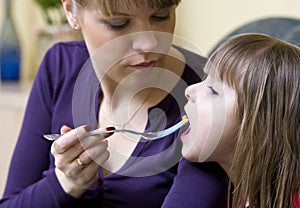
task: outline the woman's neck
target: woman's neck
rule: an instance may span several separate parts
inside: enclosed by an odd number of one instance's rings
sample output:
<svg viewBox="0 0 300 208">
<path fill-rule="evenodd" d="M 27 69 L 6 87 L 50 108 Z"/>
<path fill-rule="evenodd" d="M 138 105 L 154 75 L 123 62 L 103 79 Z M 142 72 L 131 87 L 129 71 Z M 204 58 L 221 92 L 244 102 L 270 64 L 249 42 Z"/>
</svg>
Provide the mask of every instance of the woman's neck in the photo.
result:
<svg viewBox="0 0 300 208">
<path fill-rule="evenodd" d="M 156 89 L 147 89 L 136 93 L 136 94 L 128 92 L 123 92 L 125 93 L 120 92 L 116 93 L 111 97 L 106 98 L 104 93 L 102 99 L 101 97 L 100 116 L 99 120 L 103 119 L 108 123 L 115 125 L 119 128 L 124 128 L 129 126 L 127 125 L 133 121 L 133 120 L 138 121 L 140 116 L 146 113 L 150 107 L 154 106 L 168 94 L 164 92 L 160 92 Z"/>
<path fill-rule="evenodd" d="M 120 123 L 127 123 L 128 120 L 132 120 L 133 117 L 141 111 L 146 112 L 150 107 L 154 106 L 164 99 L 173 89 L 179 81 L 184 70 L 185 64 L 172 56 L 167 56 L 158 68 L 154 69 L 149 73 L 145 73 L 133 72 L 132 74 L 128 74 L 123 80 L 115 79 L 120 81 L 113 80 L 109 75 L 105 76 L 102 76 L 101 81 L 102 94 L 100 98 L 101 108 L 100 112 L 102 119 L 104 115 L 108 121 L 113 121 L 117 116 Z M 174 57 L 180 56 L 178 54 Z M 178 51 L 175 51 L 174 54 Z"/>
</svg>

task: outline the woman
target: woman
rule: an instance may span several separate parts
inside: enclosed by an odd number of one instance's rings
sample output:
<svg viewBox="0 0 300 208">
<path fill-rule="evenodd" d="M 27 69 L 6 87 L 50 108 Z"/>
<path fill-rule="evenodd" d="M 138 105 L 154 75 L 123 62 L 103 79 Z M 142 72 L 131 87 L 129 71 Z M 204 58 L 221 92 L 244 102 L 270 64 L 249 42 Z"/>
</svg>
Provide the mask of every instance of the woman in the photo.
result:
<svg viewBox="0 0 300 208">
<path fill-rule="evenodd" d="M 159 140 L 149 142 L 135 136 L 121 133 L 110 135 L 87 137 L 88 130 L 122 128 L 141 131 L 157 131 L 171 126 L 180 121 L 184 101 L 184 90 L 187 85 L 201 81 L 201 69 L 205 59 L 182 49 L 171 46 L 175 23 L 175 10 L 180 0 L 61 0 L 70 26 L 83 32 L 84 41 L 55 44 L 46 54 L 35 79 L 29 100 L 23 125 L 12 160 L 5 192 L 0 207 L 39 207 L 152 207 L 221 207 L 225 205 L 224 182 L 225 175 L 220 167 L 215 163 L 210 163 L 198 165 L 182 160 L 180 151 L 181 145 L 177 132 Z M 53 143 L 43 139 L 43 134 L 58 133 L 64 134 Z M 192 68 L 188 62 L 193 56 L 197 58 L 198 68 Z M 216 202 L 215 195 L 222 199 Z M 199 195 L 204 198 L 199 202 Z M 195 180 L 199 174 L 203 176 Z"/>
<path fill-rule="evenodd" d="M 190 123 L 189 129 L 180 136 L 184 146 L 182 150 L 184 157 L 190 160 L 199 162 L 208 161 L 216 161 L 222 166 L 229 176 L 233 185 L 231 207 L 238 208 L 244 207 L 277 208 L 300 207 L 299 199 L 300 163 L 300 136 L 299 131 L 300 119 L 300 87 L 299 83 L 300 71 L 300 48 L 271 37 L 259 34 L 245 34 L 232 37 L 222 43 L 210 57 L 204 69 L 208 77 L 202 82 L 191 86 L 186 89 L 186 95 L 188 102 L 185 107 Z"/>
</svg>

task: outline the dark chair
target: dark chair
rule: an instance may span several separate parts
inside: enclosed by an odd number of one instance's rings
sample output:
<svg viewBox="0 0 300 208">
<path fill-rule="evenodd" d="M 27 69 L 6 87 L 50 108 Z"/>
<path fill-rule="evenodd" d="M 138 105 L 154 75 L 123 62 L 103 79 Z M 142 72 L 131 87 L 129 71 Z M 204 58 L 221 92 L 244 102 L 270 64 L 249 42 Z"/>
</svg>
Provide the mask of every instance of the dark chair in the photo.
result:
<svg viewBox="0 0 300 208">
<path fill-rule="evenodd" d="M 231 32 L 218 42 L 214 48 L 210 51 L 209 55 L 216 49 L 219 44 L 227 38 L 231 36 L 243 33 L 249 33 L 253 32 L 256 33 L 260 33 L 275 37 L 276 38 L 281 39 L 296 45 L 300 47 L 300 19 L 283 17 L 271 17 L 269 18 L 259 19 L 241 26 Z"/>
</svg>

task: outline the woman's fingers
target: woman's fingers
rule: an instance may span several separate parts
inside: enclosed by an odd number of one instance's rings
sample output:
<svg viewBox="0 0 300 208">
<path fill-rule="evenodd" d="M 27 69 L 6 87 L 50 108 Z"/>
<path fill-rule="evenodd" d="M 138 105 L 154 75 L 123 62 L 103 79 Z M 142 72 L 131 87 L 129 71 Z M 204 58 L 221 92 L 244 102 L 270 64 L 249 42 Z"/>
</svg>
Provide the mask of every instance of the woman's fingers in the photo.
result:
<svg viewBox="0 0 300 208">
<path fill-rule="evenodd" d="M 75 197 L 79 196 L 87 189 L 97 181 L 98 177 L 98 170 L 101 165 L 107 160 L 109 156 L 108 147 L 108 142 L 103 139 L 111 135 L 111 134 L 104 135 L 88 136 L 88 131 L 91 129 L 87 126 L 82 126 L 75 129 L 72 129 L 64 125 L 61 129 L 61 134 L 63 134 L 59 139 L 54 142 L 52 146 L 51 151 L 55 159 L 56 170 L 57 176 L 61 184 L 65 191 Z"/>
<path fill-rule="evenodd" d="M 109 155 L 109 153 L 107 149 L 108 147 L 108 142 L 105 140 L 100 141 L 99 139 L 95 138 L 93 139 L 89 137 L 85 138 L 88 140 L 93 140 L 94 142 L 92 143 L 88 142 L 90 143 L 86 146 L 85 147 L 83 152 L 78 156 L 80 159 L 80 161 L 86 164 L 87 162 L 87 164 L 93 161 L 94 162 L 101 166 L 103 162 L 104 162 L 108 159 Z"/>
<path fill-rule="evenodd" d="M 62 127 L 61 131 L 62 133 L 66 132 L 66 133 L 62 135 L 59 139 L 54 142 L 51 148 L 51 152 L 55 158 L 55 166 L 62 171 L 68 173 L 68 175 L 78 174 L 77 173 L 78 167 L 74 168 L 76 164 L 72 163 L 78 156 L 80 154 L 84 151 L 84 149 L 80 141 L 80 139 L 84 138 L 87 134 L 87 130 L 90 128 L 86 126 L 82 126 L 72 130 L 69 129 L 71 128 L 64 126 L 66 127 Z"/>
<path fill-rule="evenodd" d="M 52 152 L 52 153 L 55 158 L 55 166 L 61 170 L 65 171 L 66 170 L 70 168 L 72 168 L 72 164 L 73 162 L 84 150 L 79 141 L 78 143 L 77 143 L 69 148 L 68 150 L 63 152 L 64 153 L 58 153 L 54 150 Z M 55 144 L 51 145 L 54 146 L 54 145 Z"/>
<path fill-rule="evenodd" d="M 63 134 L 64 134 L 72 130 L 73 129 L 65 125 L 63 125 L 60 130 L 60 133 Z"/>
<path fill-rule="evenodd" d="M 61 184 L 65 191 L 75 197 L 77 197 L 81 194 L 96 182 L 98 178 L 98 170 L 101 165 L 107 160 L 109 156 L 108 147 L 108 142 L 104 139 L 112 134 L 103 135 L 87 136 L 90 129 L 88 126 L 82 126 L 75 129 L 72 129 L 64 125 L 61 129 L 61 134 L 63 134 L 59 139 L 54 142 L 52 146 L 51 151 L 55 159 L 56 170 L 57 176 Z"/>
<path fill-rule="evenodd" d="M 78 198 L 88 189 L 94 184 L 97 182 L 99 176 L 98 175 L 98 171 L 99 167 L 97 164 L 93 163 L 89 164 L 88 167 L 84 168 L 80 167 L 74 163 L 75 167 L 74 166 L 73 170 L 77 170 L 75 174 L 75 171 L 64 172 L 57 168 L 55 170 L 56 175 L 62 187 L 66 193 L 76 198 Z"/>
<path fill-rule="evenodd" d="M 56 153 L 61 154 L 66 151 L 73 146 L 78 143 L 80 139 L 85 137 L 87 136 L 87 132 L 91 129 L 90 128 L 89 126 L 80 126 L 80 127 L 70 130 L 66 133 L 64 134 L 58 139 L 54 142 L 52 146 L 53 146 L 52 150 Z M 64 127 L 63 127 L 62 131 L 67 129 Z"/>
<path fill-rule="evenodd" d="M 98 170 L 100 165 L 109 158 L 109 154 L 106 149 L 107 145 L 107 142 L 101 140 L 102 145 L 96 145 L 99 149 L 98 148 L 99 153 L 96 154 L 96 147 L 91 149 L 85 150 L 70 162 L 68 163 L 62 163 L 62 166 L 58 163 L 56 170 L 58 179 L 66 193 L 67 193 L 74 197 L 80 197 L 82 193 L 83 193 L 94 184 L 98 181 Z M 59 161 L 63 161 L 63 158 L 60 158 Z"/>
</svg>

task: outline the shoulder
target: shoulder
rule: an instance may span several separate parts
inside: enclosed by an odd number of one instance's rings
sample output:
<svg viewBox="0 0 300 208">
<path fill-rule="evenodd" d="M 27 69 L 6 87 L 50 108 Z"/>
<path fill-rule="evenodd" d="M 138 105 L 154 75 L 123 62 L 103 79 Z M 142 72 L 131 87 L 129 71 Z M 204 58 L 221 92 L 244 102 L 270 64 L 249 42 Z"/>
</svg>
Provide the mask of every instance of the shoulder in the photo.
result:
<svg viewBox="0 0 300 208">
<path fill-rule="evenodd" d="M 85 43 L 82 41 L 74 41 L 70 42 L 62 42 L 54 44 L 51 48 L 50 47 L 44 56 L 37 73 L 35 77 L 35 86 L 40 87 L 47 87 L 52 94 L 58 94 L 63 91 L 61 90 L 63 87 L 70 88 L 74 85 L 77 78 L 83 68 L 90 62 L 89 55 Z"/>
<path fill-rule="evenodd" d="M 187 64 L 191 67 L 197 69 L 203 69 L 207 61 L 207 58 L 197 53 L 184 48 L 177 46 L 173 46 L 182 53 L 185 58 L 186 64 Z"/>
<path fill-rule="evenodd" d="M 227 201 L 226 191 L 228 186 L 227 180 L 227 176 L 222 168 L 218 164 L 214 163 L 195 163 L 188 161 L 183 158 L 180 162 L 178 168 L 178 173 L 174 180 L 173 186 L 170 191 L 165 200 L 163 207 L 226 207 Z"/>
<path fill-rule="evenodd" d="M 77 40 L 79 41 L 75 41 L 59 42 L 55 43 L 51 48 L 56 49 L 61 48 L 70 49 L 74 50 L 72 49 L 88 50 L 87 49 L 85 42 L 82 40 Z"/>
<path fill-rule="evenodd" d="M 226 173 L 218 163 L 212 162 L 202 162 L 204 163 L 192 162 L 187 160 L 183 158 L 182 158 L 179 164 L 179 169 L 180 171 L 184 171 L 186 170 L 194 173 L 196 174 L 191 174 L 191 176 L 199 177 L 198 173 L 199 174 L 200 172 L 203 177 L 211 177 L 215 178 L 215 177 L 227 182 L 228 178 L 227 174 Z"/>
<path fill-rule="evenodd" d="M 65 58 L 68 57 L 77 57 L 73 61 L 84 58 L 86 59 L 89 55 L 88 56 L 88 51 L 86 45 L 84 41 L 72 41 L 68 42 L 60 42 L 56 43 L 46 52 L 45 57 L 46 58 L 50 57 L 48 56 L 55 57 Z"/>
<path fill-rule="evenodd" d="M 63 74 L 68 74 L 70 75 L 79 71 L 80 69 L 89 58 L 89 54 L 84 41 L 73 41 L 69 42 L 60 42 L 55 44 L 50 48 L 49 48 L 44 56 L 39 69 L 39 73 L 41 71 L 45 72 L 51 76 L 57 76 L 55 75 L 63 76 Z"/>
<path fill-rule="evenodd" d="M 184 58 L 185 65 L 185 69 L 183 74 L 182 77 L 188 84 L 189 85 L 202 81 L 205 77 L 205 74 L 203 70 L 207 61 L 207 58 L 201 55 L 189 50 L 183 48 L 178 46 L 174 46 L 174 48 L 178 50 L 182 55 Z"/>
</svg>

